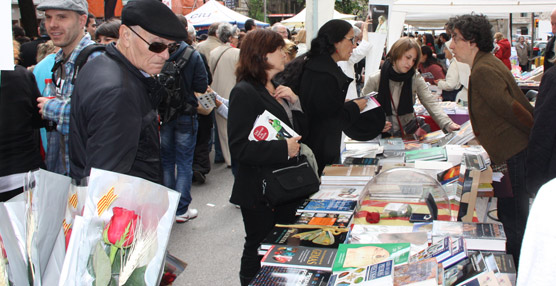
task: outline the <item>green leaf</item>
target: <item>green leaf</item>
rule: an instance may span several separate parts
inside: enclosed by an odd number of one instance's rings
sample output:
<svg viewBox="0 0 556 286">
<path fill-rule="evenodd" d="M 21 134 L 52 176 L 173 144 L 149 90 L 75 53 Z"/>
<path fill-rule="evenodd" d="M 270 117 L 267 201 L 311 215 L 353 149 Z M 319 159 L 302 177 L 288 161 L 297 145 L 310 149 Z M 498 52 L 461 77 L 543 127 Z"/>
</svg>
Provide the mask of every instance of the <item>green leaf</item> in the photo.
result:
<svg viewBox="0 0 556 286">
<path fill-rule="evenodd" d="M 147 265 L 140 267 L 135 269 L 124 285 L 125 286 L 135 286 L 146 285 L 144 279 L 145 274 Z"/>
<path fill-rule="evenodd" d="M 110 259 L 109 258 L 99 241 L 96 246 L 94 253 L 93 260 L 93 267 L 96 278 L 95 282 L 95 286 L 107 286 L 110 281 L 111 277 Z"/>
</svg>

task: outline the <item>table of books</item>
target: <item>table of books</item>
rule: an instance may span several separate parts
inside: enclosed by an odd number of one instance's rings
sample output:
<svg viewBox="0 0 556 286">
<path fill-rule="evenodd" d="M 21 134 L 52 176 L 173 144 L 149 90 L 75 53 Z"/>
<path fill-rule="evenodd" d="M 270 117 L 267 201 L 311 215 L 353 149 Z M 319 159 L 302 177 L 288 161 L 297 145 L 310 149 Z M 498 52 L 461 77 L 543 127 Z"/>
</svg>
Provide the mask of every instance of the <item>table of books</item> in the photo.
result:
<svg viewBox="0 0 556 286">
<path fill-rule="evenodd" d="M 348 139 L 342 157 L 343 164 L 327 166 L 322 177 L 320 190 L 299 207 L 296 222 L 292 225 L 277 225 L 261 245 L 262 268 L 250 285 L 408 285 L 414 283 L 421 285 L 463 285 L 491 280 L 492 285 L 510 285 L 515 282 L 515 266 L 510 255 L 505 254 L 505 235 L 499 223 L 479 223 L 474 208 L 474 200 L 478 196 L 492 193 L 492 186 L 482 177 L 492 177 L 488 156 L 481 146 L 460 145 L 471 140 L 470 126 L 467 122 L 458 133 L 445 135 L 431 134 L 426 141 L 405 142 L 398 138 L 359 142 Z"/>
</svg>

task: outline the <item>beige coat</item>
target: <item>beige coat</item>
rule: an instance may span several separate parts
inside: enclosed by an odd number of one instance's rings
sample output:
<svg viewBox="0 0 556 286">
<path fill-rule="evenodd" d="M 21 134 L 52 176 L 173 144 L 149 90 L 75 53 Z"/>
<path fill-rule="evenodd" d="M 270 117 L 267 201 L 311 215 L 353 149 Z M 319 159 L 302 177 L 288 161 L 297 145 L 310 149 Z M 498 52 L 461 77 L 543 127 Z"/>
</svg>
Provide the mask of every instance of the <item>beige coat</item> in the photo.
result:
<svg viewBox="0 0 556 286">
<path fill-rule="evenodd" d="M 222 97 L 228 100 L 230 93 L 236 82 L 235 72 L 237 63 L 239 59 L 239 49 L 226 45 L 221 44 L 221 45 L 210 52 L 209 62 L 209 66 L 211 69 L 213 80 L 211 87 L 215 91 Z M 227 165 L 231 167 L 231 158 L 228 144 L 227 123 L 227 119 L 218 114 L 215 115 L 218 130 L 218 134 L 224 159 Z"/>
<path fill-rule="evenodd" d="M 213 36 L 208 36 L 207 40 L 204 41 L 198 44 L 196 48 L 198 52 L 205 56 L 207 60 L 210 58 L 210 52 L 223 44 L 217 37 Z"/>
<path fill-rule="evenodd" d="M 437 99 L 433 96 L 424 80 L 418 71 L 416 72 L 413 78 L 412 89 L 412 93 L 418 97 L 421 103 L 427 110 L 433 119 L 441 128 L 445 129 L 452 121 L 444 112 Z M 367 80 L 361 94 L 367 94 L 374 91 L 378 92 L 380 80 L 380 69 Z M 390 89 L 394 103 L 397 107 L 399 104 L 400 94 L 403 86 L 403 82 L 390 81 Z M 392 131 L 395 132 L 399 130 L 399 125 L 395 116 L 396 112 L 395 108 L 392 106 L 393 115 L 386 118 L 388 121 L 392 122 Z M 406 114 L 399 117 L 403 127 L 414 117 L 414 114 Z M 417 98 L 413 96 L 412 100 L 414 104 Z"/>
</svg>

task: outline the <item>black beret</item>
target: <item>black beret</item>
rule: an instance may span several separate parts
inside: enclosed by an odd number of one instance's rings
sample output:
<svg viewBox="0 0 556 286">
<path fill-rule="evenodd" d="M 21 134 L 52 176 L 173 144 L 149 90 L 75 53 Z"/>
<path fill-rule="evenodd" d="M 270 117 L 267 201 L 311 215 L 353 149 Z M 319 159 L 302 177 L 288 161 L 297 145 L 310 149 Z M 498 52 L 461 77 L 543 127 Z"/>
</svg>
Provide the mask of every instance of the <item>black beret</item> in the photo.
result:
<svg viewBox="0 0 556 286">
<path fill-rule="evenodd" d="M 131 0 L 122 8 L 122 24 L 129 26 L 137 25 L 150 33 L 165 39 L 177 41 L 187 40 L 187 32 L 184 26 L 172 11 L 172 10 L 158 0 Z"/>
<path fill-rule="evenodd" d="M 380 105 L 379 107 L 369 110 L 361 114 L 358 120 L 350 126 L 348 128 L 344 129 L 344 133 L 349 137 L 355 140 L 362 141 L 366 141 L 371 140 L 380 134 L 384 128 L 386 119 L 384 111 Z"/>
</svg>

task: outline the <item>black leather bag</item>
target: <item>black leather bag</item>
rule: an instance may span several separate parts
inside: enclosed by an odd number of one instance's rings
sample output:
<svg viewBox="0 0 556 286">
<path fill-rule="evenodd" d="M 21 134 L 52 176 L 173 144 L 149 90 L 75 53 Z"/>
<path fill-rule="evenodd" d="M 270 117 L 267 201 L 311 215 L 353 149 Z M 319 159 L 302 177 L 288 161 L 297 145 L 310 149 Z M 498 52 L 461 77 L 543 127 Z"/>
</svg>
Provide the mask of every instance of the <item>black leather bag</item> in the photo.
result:
<svg viewBox="0 0 556 286">
<path fill-rule="evenodd" d="M 261 168 L 263 196 L 271 206 L 278 206 L 287 204 L 299 199 L 306 198 L 318 191 L 320 182 L 314 170 L 311 168 L 305 155 L 299 155 L 289 160 L 286 164 L 276 168 L 266 167 Z"/>
</svg>

